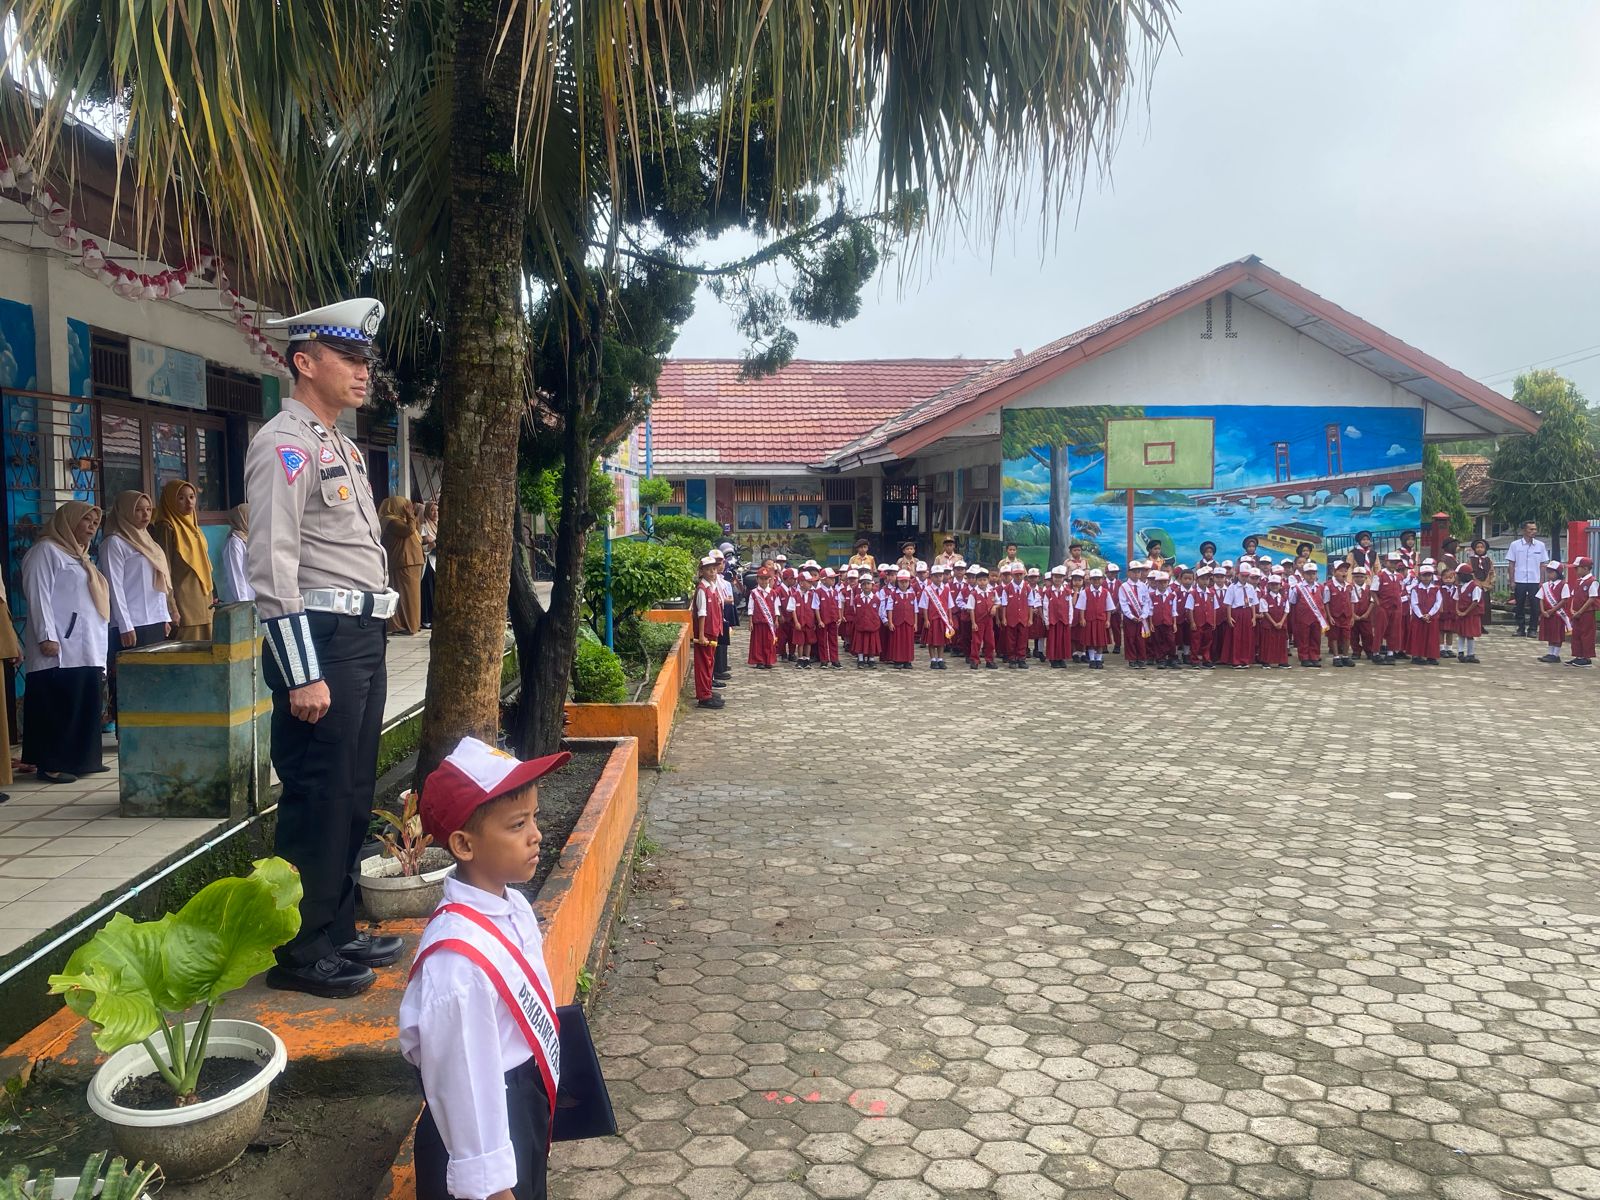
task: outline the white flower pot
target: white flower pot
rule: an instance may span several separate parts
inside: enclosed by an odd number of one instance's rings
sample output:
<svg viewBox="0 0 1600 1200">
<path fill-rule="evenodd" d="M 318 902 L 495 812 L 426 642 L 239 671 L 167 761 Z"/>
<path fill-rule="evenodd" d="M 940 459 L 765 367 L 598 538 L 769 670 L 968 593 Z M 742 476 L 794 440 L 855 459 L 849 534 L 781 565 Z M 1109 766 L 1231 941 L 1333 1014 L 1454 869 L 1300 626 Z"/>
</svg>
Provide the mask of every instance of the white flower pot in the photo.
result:
<svg viewBox="0 0 1600 1200">
<path fill-rule="evenodd" d="M 92 1110 L 110 1125 L 115 1148 L 130 1162 L 158 1163 L 167 1179 L 176 1182 L 204 1178 L 229 1166 L 242 1155 L 265 1114 L 269 1085 L 283 1071 L 288 1057 L 283 1043 L 271 1030 L 246 1020 L 213 1019 L 206 1058 L 240 1058 L 262 1063 L 262 1069 L 247 1081 L 221 1097 L 187 1106 L 150 1110 L 128 1108 L 114 1102 L 113 1097 L 128 1081 L 158 1073 L 142 1044 L 117 1050 L 96 1072 L 89 1086 L 88 1103 Z M 192 1037 L 197 1023 L 185 1025 L 185 1039 Z"/>
<path fill-rule="evenodd" d="M 80 1177 L 62 1178 L 58 1177 L 54 1183 L 51 1196 L 48 1200 L 74 1200 Z M 46 1200 L 35 1196 L 35 1180 L 29 1180 L 24 1185 L 24 1195 L 35 1200 Z M 98 1197 L 104 1188 L 104 1179 L 96 1181 L 93 1195 Z M 141 1200 L 151 1200 L 149 1192 L 141 1192 Z"/>
<path fill-rule="evenodd" d="M 377 921 L 430 916 L 441 901 L 445 879 L 454 871 L 454 864 L 446 850 L 431 846 L 423 855 L 422 864 L 425 869 L 420 875 L 406 876 L 401 874 L 398 860 L 379 855 L 361 861 L 359 879 L 363 903 L 369 917 Z"/>
</svg>

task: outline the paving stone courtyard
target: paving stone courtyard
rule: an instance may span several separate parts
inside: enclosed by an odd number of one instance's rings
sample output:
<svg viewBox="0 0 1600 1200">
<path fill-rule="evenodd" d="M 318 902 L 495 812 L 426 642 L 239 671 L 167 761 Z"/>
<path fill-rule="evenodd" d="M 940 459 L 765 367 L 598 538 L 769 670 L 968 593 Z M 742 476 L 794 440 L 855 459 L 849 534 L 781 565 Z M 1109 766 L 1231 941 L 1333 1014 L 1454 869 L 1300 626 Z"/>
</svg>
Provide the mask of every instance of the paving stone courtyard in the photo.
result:
<svg viewBox="0 0 1600 1200">
<path fill-rule="evenodd" d="M 624 1136 L 557 1148 L 550 1191 L 560 1200 L 1112 1199 L 1600 1197 L 1600 984 L 1596 743 L 1600 674 L 1534 664 L 1534 643 L 1493 634 L 1480 647 L 1486 665 L 1234 672 L 1082 671 L 801 671 L 736 669 L 723 712 L 688 711 L 649 804 L 648 833 L 659 845 L 636 893 L 594 1021 Z"/>
</svg>

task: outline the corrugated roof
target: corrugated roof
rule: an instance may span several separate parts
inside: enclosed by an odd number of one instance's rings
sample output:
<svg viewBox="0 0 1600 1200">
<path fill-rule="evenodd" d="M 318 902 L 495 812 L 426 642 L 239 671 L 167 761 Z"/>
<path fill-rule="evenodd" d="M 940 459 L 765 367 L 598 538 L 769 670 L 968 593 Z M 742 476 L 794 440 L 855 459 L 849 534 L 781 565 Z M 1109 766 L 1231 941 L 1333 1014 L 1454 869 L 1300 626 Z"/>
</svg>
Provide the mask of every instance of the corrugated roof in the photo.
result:
<svg viewBox="0 0 1600 1200">
<path fill-rule="evenodd" d="M 988 359 L 897 359 L 842 361 L 796 360 L 772 375 L 748 379 L 741 377 L 739 359 L 669 359 L 663 366 L 651 408 L 654 469 L 666 473 L 674 465 L 724 462 L 746 464 L 812 464 L 872 427 L 990 364 Z"/>
<path fill-rule="evenodd" d="M 1489 501 L 1490 478 L 1489 473 L 1490 461 L 1487 457 L 1479 455 L 1441 455 L 1444 461 L 1451 465 L 1455 473 L 1457 485 L 1463 504 L 1470 508 L 1487 508 Z"/>
</svg>

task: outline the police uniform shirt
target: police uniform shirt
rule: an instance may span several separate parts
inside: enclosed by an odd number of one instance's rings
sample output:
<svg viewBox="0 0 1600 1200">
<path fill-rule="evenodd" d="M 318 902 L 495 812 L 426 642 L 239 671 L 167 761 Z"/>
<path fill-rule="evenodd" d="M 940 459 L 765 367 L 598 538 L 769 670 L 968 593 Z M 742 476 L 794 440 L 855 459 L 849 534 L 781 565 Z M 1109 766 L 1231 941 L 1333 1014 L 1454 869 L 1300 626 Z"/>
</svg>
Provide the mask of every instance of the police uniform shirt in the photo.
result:
<svg viewBox="0 0 1600 1200">
<path fill-rule="evenodd" d="M 506 1101 L 505 1074 L 533 1056 L 528 1041 L 485 971 L 458 953 L 435 953 L 426 958 L 404 992 L 398 1019 L 400 1049 L 405 1059 L 420 1070 L 426 1099 L 450 1159 L 446 1176 L 450 1194 L 463 1200 L 480 1200 L 519 1182 Z M 487 916 L 522 952 L 548 995 L 553 995 L 537 921 L 525 895 L 511 887 L 500 897 L 451 878 L 446 879 L 442 902 L 464 904 Z"/>
</svg>

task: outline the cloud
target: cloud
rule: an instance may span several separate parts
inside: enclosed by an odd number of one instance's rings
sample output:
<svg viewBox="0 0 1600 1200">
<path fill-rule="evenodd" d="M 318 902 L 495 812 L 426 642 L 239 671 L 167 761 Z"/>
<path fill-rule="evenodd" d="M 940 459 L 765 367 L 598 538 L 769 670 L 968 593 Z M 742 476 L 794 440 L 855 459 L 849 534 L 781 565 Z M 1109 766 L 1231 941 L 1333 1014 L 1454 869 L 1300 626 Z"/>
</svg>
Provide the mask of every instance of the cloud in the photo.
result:
<svg viewBox="0 0 1600 1200">
<path fill-rule="evenodd" d="M 1361 431 L 1353 425 L 1345 426 L 1344 432 L 1344 436 L 1351 439 L 1359 439 L 1362 435 Z"/>
<path fill-rule="evenodd" d="M 1409 452 L 1407 448 L 1398 443 L 1391 445 L 1386 453 L 1386 457 L 1393 458 L 1407 455 Z"/>
</svg>

